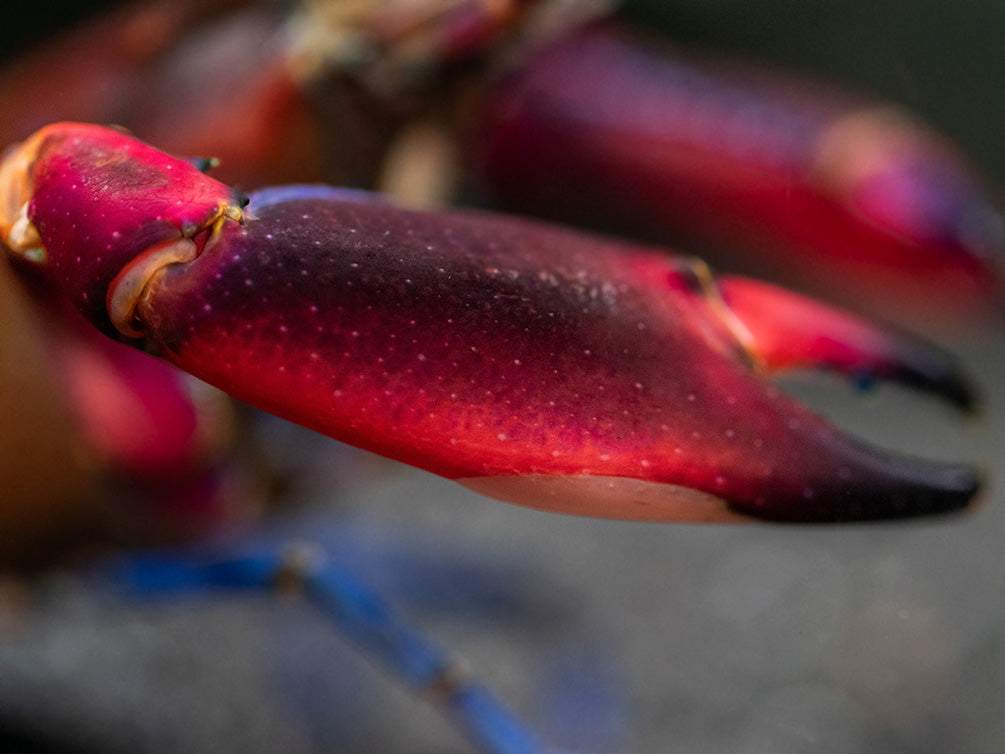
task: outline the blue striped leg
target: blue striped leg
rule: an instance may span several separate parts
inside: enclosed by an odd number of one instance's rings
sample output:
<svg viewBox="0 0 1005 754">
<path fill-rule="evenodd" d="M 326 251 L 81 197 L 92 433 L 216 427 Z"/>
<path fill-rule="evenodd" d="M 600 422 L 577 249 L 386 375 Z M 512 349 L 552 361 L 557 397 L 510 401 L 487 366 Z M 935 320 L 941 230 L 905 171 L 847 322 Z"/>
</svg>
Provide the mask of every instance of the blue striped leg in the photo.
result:
<svg viewBox="0 0 1005 754">
<path fill-rule="evenodd" d="M 485 754 L 558 754 L 536 736 L 484 687 L 464 677 L 443 652 L 401 619 L 388 605 L 354 576 L 333 564 L 314 548 L 291 548 L 281 551 L 270 549 L 243 553 L 221 559 L 199 559 L 183 556 L 138 555 L 117 571 L 117 579 L 130 589 L 149 594 L 197 591 L 203 589 L 278 589 L 299 591 L 330 618 L 338 630 L 410 688 L 432 700 Z"/>
</svg>

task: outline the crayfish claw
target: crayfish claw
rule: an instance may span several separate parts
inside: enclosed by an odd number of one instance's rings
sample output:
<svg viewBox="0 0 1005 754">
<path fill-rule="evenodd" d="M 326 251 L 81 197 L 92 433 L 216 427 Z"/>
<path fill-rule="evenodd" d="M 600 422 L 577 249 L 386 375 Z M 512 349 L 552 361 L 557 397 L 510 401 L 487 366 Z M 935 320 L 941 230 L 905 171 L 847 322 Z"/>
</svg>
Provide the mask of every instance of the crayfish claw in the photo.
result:
<svg viewBox="0 0 1005 754">
<path fill-rule="evenodd" d="M 916 459 L 870 446 L 835 427 L 771 384 L 765 372 L 794 367 L 829 367 L 849 376 L 892 379 L 938 394 L 963 409 L 973 409 L 975 394 L 951 358 L 939 349 L 772 286 L 736 277 L 715 278 L 704 263 L 643 247 L 522 220 L 481 213 L 414 211 L 359 193 L 315 186 L 283 186 L 254 194 L 247 213 L 230 188 L 144 143 L 93 126 L 57 123 L 28 141 L 38 147 L 33 161 L 0 164 L 0 229 L 6 234 L 24 201 L 44 243 L 46 280 L 103 330 L 118 332 L 236 398 L 341 440 L 439 474 L 485 494 L 526 505 L 582 515 L 660 521 L 731 521 L 739 517 L 802 522 L 855 521 L 919 516 L 964 508 L 980 489 L 980 473 L 969 465 Z"/>
<path fill-rule="evenodd" d="M 979 404 L 977 392 L 952 355 L 930 342 L 892 328 L 879 326 L 850 313 L 771 285 L 742 277 L 724 276 L 717 280 L 723 301 L 749 334 L 745 344 L 754 361 L 769 371 L 804 368 L 829 369 L 850 377 L 860 386 L 867 387 L 880 380 L 890 380 L 937 396 L 964 412 L 974 413 Z"/>
</svg>

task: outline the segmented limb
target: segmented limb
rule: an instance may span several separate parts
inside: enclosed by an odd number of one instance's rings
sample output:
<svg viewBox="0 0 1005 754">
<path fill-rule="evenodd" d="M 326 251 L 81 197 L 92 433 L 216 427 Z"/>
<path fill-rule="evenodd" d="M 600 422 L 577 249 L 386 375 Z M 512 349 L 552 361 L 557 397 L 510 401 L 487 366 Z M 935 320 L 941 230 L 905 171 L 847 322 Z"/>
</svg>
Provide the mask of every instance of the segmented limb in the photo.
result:
<svg viewBox="0 0 1005 754">
<path fill-rule="evenodd" d="M 210 558 L 181 553 L 136 555 L 114 568 L 114 580 L 128 590 L 147 595 L 189 593 L 212 590 L 278 590 L 298 592 L 330 619 L 334 627 L 408 688 L 425 697 L 442 710 L 479 750 L 491 754 L 559 754 L 547 745 L 482 685 L 466 677 L 446 654 L 415 629 L 364 583 L 326 558 L 319 550 L 307 547 L 275 548 L 262 547 Z"/>
</svg>

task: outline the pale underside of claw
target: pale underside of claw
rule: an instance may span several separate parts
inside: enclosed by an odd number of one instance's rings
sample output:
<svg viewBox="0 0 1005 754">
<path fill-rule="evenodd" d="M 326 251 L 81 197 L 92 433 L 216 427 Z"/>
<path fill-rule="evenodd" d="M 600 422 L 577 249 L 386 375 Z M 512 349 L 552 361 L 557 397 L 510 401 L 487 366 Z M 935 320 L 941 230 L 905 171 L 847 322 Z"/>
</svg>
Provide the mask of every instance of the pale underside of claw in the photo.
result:
<svg viewBox="0 0 1005 754">
<path fill-rule="evenodd" d="M 630 478 L 588 475 L 573 475 L 524 474 L 461 478 L 455 480 L 466 488 L 495 499 L 541 510 L 599 518 L 653 522 L 728 523 L 750 522 L 754 517 L 730 509 L 727 501 L 714 495 L 674 484 Z"/>
</svg>

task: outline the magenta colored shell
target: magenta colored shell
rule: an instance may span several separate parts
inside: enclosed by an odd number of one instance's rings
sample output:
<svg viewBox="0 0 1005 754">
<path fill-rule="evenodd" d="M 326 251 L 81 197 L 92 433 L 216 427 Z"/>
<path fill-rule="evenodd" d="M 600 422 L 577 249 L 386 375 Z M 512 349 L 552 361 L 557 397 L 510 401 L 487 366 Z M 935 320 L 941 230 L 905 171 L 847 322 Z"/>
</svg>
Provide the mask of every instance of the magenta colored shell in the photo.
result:
<svg viewBox="0 0 1005 754">
<path fill-rule="evenodd" d="M 113 331 L 105 313 L 105 295 L 111 281 L 128 262 L 157 244 L 181 238 L 204 226 L 224 205 L 238 202 L 237 194 L 222 183 L 207 178 L 188 161 L 169 156 L 126 134 L 109 129 L 82 124 L 55 124 L 37 133 L 29 142 L 37 142 L 37 152 L 31 167 L 32 194 L 28 215 L 44 242 L 53 280 L 84 315 L 109 332 Z"/>
<path fill-rule="evenodd" d="M 970 466 L 915 460 L 867 446 L 831 426 L 777 390 L 763 375 L 770 368 L 804 364 L 897 379 L 943 396 L 966 409 L 973 395 L 952 361 L 936 350 L 791 294 L 735 277 L 718 284 L 699 261 L 518 219 L 463 212 L 420 212 L 397 208 L 371 195 L 316 186 L 289 186 L 259 192 L 243 213 L 233 191 L 192 167 L 118 132 L 80 124 L 54 124 L 29 139 L 0 166 L 7 199 L 3 224 L 8 244 L 39 264 L 49 280 L 105 331 L 115 327 L 190 372 L 248 402 L 337 438 L 435 472 L 502 499 L 568 512 L 656 520 L 730 519 L 728 510 L 769 519 L 820 521 L 912 516 L 964 507 L 979 489 L 979 477 Z"/>
</svg>

